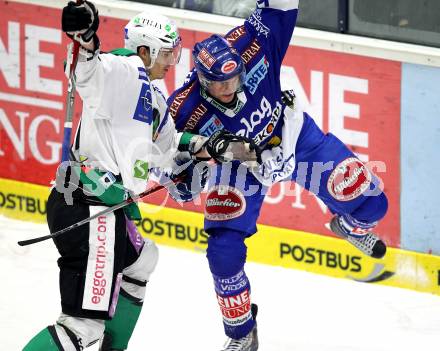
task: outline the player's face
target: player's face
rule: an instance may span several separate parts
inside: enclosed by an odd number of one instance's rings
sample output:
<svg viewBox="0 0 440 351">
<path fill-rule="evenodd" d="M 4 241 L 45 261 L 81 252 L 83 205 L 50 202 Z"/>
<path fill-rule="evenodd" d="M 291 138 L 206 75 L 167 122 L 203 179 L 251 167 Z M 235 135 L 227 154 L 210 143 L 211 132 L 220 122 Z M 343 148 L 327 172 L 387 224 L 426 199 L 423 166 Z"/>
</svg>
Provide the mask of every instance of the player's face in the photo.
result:
<svg viewBox="0 0 440 351">
<path fill-rule="evenodd" d="M 168 64 L 164 64 L 157 62 L 156 61 L 151 69 L 150 69 L 149 73 L 150 80 L 161 79 L 163 79 L 171 68 L 172 65 Z"/>
<path fill-rule="evenodd" d="M 207 89 L 210 95 L 220 101 L 224 103 L 230 103 L 234 98 L 235 93 L 239 89 L 240 85 L 240 75 L 238 75 L 224 81 L 211 81 Z"/>
<path fill-rule="evenodd" d="M 156 59 L 157 62 L 164 65 L 176 65 L 180 60 L 181 54 L 181 50 L 182 48 L 180 42 L 173 48 L 161 48 L 158 55 Z"/>
<path fill-rule="evenodd" d="M 179 43 L 172 49 L 168 49 L 162 48 L 159 53 L 152 67 L 149 71 L 150 80 L 163 79 L 172 66 L 178 63 L 180 59 L 181 49 L 181 44 Z M 146 57 L 144 63 L 146 63 L 146 67 L 150 66 L 149 65 L 150 59 L 148 52 L 146 52 Z"/>
</svg>

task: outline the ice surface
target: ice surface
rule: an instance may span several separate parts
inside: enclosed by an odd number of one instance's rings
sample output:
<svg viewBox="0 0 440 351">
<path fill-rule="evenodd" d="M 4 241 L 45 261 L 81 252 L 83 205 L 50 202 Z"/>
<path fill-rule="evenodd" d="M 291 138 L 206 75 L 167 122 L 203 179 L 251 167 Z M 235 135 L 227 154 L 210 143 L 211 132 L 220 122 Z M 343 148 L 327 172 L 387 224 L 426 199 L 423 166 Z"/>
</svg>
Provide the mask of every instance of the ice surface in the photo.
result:
<svg viewBox="0 0 440 351">
<path fill-rule="evenodd" d="M 245 267 L 252 284 L 252 298 L 259 306 L 258 322 L 261 351 L 432 351 L 440 351 L 440 297 L 408 290 L 327 277 L 300 271 L 250 263 Z M 159 264 L 147 288 L 147 294 L 143 311 L 129 347 L 133 351 L 167 351 L 171 350 L 188 351 L 219 351 L 225 339 L 220 316 L 206 259 L 203 254 L 161 246 Z M 12 220 L 0 217 L 0 302 L 0 350 L 12 351 L 21 349 L 31 337 L 48 324 L 53 324 L 59 313 L 57 252 L 50 240 L 24 248 L 17 246 L 16 241 L 49 233 L 46 226 Z M 96 345 L 87 350 L 97 351 Z"/>
</svg>

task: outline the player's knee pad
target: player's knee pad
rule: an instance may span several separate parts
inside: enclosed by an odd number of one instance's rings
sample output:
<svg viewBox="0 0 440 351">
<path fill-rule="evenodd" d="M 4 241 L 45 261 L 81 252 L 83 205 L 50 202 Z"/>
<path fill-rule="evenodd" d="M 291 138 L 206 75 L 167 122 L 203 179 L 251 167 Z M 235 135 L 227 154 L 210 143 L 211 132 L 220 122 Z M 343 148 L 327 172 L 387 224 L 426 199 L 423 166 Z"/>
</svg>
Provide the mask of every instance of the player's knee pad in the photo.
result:
<svg viewBox="0 0 440 351">
<path fill-rule="evenodd" d="M 376 196 L 368 196 L 364 202 L 358 207 L 351 212 L 350 215 L 357 220 L 362 222 L 369 223 L 377 222 L 384 217 L 387 211 L 388 207 L 388 201 L 386 196 L 383 192 Z"/>
<path fill-rule="evenodd" d="M 216 276 L 225 277 L 231 276 L 236 274 L 243 269 L 246 259 L 247 248 L 244 242 L 246 237 L 246 233 L 225 228 L 212 228 L 208 230 L 209 237 L 208 240 L 207 256 L 211 272 Z"/>
<path fill-rule="evenodd" d="M 122 289 L 129 295 L 140 301 L 143 301 L 145 294 L 145 288 L 148 281 L 157 264 L 159 255 L 157 246 L 153 241 L 145 238 L 143 247 L 137 260 L 132 264 L 123 270 L 123 276 L 121 286 Z"/>
<path fill-rule="evenodd" d="M 55 326 L 56 332 L 65 350 L 71 350 L 63 345 L 68 345 L 74 343 L 75 337 L 81 349 L 85 348 L 100 339 L 105 329 L 105 324 L 104 320 L 74 317 L 61 313 L 60 317 L 59 317 Z M 76 350 L 78 349 L 71 349 Z"/>
<path fill-rule="evenodd" d="M 23 351 L 75 351 L 84 349 L 98 340 L 104 332 L 105 325 L 103 320 L 98 320 L 72 317 L 65 314 L 61 314 L 56 324 L 48 327 L 44 329 L 39 333 L 24 347 Z"/>
</svg>

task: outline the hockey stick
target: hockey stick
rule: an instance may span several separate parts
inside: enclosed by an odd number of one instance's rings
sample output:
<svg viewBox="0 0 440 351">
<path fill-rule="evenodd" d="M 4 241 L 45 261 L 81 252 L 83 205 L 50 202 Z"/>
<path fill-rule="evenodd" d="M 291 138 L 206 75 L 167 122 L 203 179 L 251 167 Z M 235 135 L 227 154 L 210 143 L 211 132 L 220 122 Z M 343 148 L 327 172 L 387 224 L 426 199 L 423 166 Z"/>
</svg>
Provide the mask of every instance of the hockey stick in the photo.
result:
<svg viewBox="0 0 440 351">
<path fill-rule="evenodd" d="M 168 185 L 179 180 L 177 179 L 173 181 L 166 184 L 160 185 L 155 186 L 133 197 L 131 197 L 124 201 L 97 213 L 94 215 L 86 218 L 65 228 L 45 236 L 35 238 L 21 241 L 18 241 L 18 245 L 23 246 L 29 245 L 50 239 L 55 238 L 69 231 L 88 223 L 94 219 L 101 216 L 106 215 L 141 199 L 146 196 L 150 195 L 164 188 Z"/>
<path fill-rule="evenodd" d="M 23 246 L 29 245 L 57 237 L 71 230 L 88 223 L 94 219 L 101 216 L 106 215 L 130 204 L 138 201 L 144 197 L 154 193 L 168 186 L 169 185 L 178 183 L 182 181 L 182 176 L 177 176 L 176 178 L 164 184 L 160 184 L 147 190 L 124 201 L 82 220 L 56 232 L 44 236 L 26 240 L 18 241 L 18 245 Z M 249 149 L 248 145 L 240 142 L 238 143 L 231 143 L 230 153 L 233 158 L 239 160 L 242 158 L 245 160 L 255 161 L 255 157 Z M 211 166 L 216 163 L 212 160 L 207 163 Z M 184 171 L 186 163 L 180 166 Z M 241 143 L 241 146 L 237 145 Z"/>
<path fill-rule="evenodd" d="M 71 135 L 73 116 L 76 88 L 76 80 L 75 71 L 78 59 L 80 45 L 78 41 L 74 40 L 73 39 L 73 43 L 69 44 L 68 50 L 67 65 L 68 70 L 69 68 L 68 85 L 66 103 L 66 111 L 64 123 L 64 133 L 62 147 L 62 152 L 61 161 L 68 161 L 70 154 L 70 145 Z M 82 4 L 82 0 L 77 0 L 76 2 L 78 5 Z"/>
</svg>

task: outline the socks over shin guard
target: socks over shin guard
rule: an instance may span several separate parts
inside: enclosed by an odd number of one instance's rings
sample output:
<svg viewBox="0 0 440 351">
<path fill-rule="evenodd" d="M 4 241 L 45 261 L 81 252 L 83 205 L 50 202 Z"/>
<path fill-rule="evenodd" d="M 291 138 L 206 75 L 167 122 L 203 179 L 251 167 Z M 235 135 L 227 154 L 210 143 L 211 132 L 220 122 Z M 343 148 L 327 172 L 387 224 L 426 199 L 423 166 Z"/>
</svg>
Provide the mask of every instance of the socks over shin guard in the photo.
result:
<svg viewBox="0 0 440 351">
<path fill-rule="evenodd" d="M 132 335 L 142 309 L 142 302 L 134 298 L 121 289 L 117 304 L 116 311 L 112 320 L 106 321 L 105 328 L 106 340 L 101 345 L 100 351 L 121 350 L 127 349 L 129 341 Z"/>
<path fill-rule="evenodd" d="M 76 336 L 67 328 L 61 325 L 57 324 L 46 327 L 30 340 L 28 344 L 23 348 L 23 351 L 63 351 L 67 349 L 72 350 L 70 349 L 82 350 L 83 348 Z"/>
<path fill-rule="evenodd" d="M 63 349 L 57 336 L 50 332 L 49 327 L 44 329 L 31 339 L 27 345 L 23 349 L 23 351 L 59 351 Z"/>
</svg>

